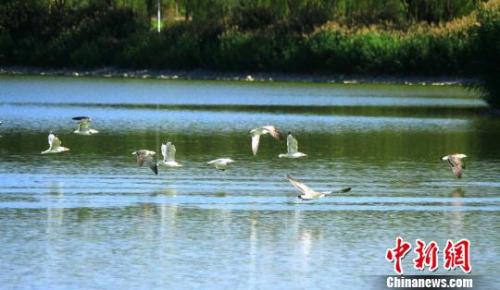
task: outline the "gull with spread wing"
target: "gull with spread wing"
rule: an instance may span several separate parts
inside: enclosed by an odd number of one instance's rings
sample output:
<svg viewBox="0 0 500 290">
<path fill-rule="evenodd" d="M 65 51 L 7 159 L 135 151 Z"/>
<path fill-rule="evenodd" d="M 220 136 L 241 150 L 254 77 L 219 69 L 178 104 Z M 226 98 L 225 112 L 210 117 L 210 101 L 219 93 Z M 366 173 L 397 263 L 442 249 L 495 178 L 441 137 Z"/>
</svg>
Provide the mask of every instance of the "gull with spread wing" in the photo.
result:
<svg viewBox="0 0 500 290">
<path fill-rule="evenodd" d="M 235 162 L 235 161 L 230 158 L 220 158 L 218 159 L 212 160 L 208 162 L 207 163 L 207 164 L 212 165 L 217 169 L 223 171 L 227 169 L 228 164 Z"/>
<path fill-rule="evenodd" d="M 136 155 L 137 159 L 137 163 L 141 168 L 145 163 L 157 176 L 158 172 L 158 169 L 155 156 L 156 152 L 148 150 L 142 149 L 131 153 L 133 154 L 131 155 Z"/>
<path fill-rule="evenodd" d="M 452 154 L 442 157 L 442 161 L 443 160 L 448 162 L 454 175 L 458 178 L 462 178 L 463 170 L 464 168 L 465 170 L 465 165 L 462 161 L 462 159 L 468 157 L 464 154 L 458 153 L 456 154 Z"/>
<path fill-rule="evenodd" d="M 72 119 L 78 122 L 78 128 L 73 133 L 80 135 L 84 135 L 88 136 L 91 135 L 96 134 L 99 132 L 97 130 L 93 129 L 90 128 L 90 124 L 92 121 L 90 117 L 83 116 L 73 117 Z"/>
<path fill-rule="evenodd" d="M 181 167 L 182 165 L 178 163 L 175 159 L 176 149 L 175 145 L 170 142 L 161 145 L 161 152 L 163 156 L 163 160 L 157 164 L 160 165 L 164 165 L 168 167 Z"/>
<path fill-rule="evenodd" d="M 48 136 L 48 140 L 49 148 L 46 150 L 41 152 L 41 154 L 52 154 L 65 152 L 70 150 L 71 149 L 62 146 L 61 147 L 62 143 L 58 137 L 57 137 L 51 130 Z"/>
<path fill-rule="evenodd" d="M 250 131 L 252 143 L 252 149 L 253 155 L 256 155 L 258 150 L 260 138 L 261 135 L 264 135 L 269 134 L 274 138 L 279 141 L 282 139 L 282 135 L 280 131 L 275 126 L 269 125 L 265 125 L 267 126 L 264 126 L 253 129 Z"/>
<path fill-rule="evenodd" d="M 289 175 L 287 175 L 287 178 L 294 187 L 302 193 L 297 197 L 303 200 L 310 200 L 324 197 L 326 195 L 334 193 L 343 193 L 348 192 L 352 189 L 349 187 L 343 188 L 339 190 L 332 191 L 326 192 L 318 192 L 313 190 L 303 183 L 301 182 Z"/>
<path fill-rule="evenodd" d="M 298 151 L 298 141 L 292 136 L 291 132 L 288 132 L 287 139 L 287 153 L 285 154 L 279 154 L 278 157 L 281 158 L 298 158 L 303 157 L 308 155 Z"/>
</svg>

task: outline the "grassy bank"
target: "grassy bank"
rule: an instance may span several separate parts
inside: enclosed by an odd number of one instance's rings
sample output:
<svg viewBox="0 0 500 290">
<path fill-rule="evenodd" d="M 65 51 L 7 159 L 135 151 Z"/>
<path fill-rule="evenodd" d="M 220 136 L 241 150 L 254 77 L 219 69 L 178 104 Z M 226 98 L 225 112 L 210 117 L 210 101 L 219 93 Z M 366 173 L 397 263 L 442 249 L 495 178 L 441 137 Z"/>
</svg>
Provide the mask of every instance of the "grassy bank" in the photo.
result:
<svg viewBox="0 0 500 290">
<path fill-rule="evenodd" d="M 241 21 L 185 21 L 170 23 L 160 34 L 151 29 L 149 21 L 128 7 L 109 6 L 96 2 L 76 8 L 57 9 L 37 1 L 8 1 L 0 6 L 0 63 L 4 66 L 31 66 L 57 68 L 96 68 L 106 66 L 133 69 L 158 69 L 187 70 L 198 69 L 215 71 L 276 72 L 307 74 L 410 75 L 444 75 L 462 77 L 482 76 L 482 88 L 489 103 L 500 108 L 498 59 L 500 28 L 500 0 L 492 0 L 482 4 L 469 14 L 441 23 L 426 23 L 420 22 L 402 26 L 385 23 L 367 25 L 328 21 L 295 29 L 294 22 L 272 21 L 266 24 L 252 25 Z"/>
</svg>

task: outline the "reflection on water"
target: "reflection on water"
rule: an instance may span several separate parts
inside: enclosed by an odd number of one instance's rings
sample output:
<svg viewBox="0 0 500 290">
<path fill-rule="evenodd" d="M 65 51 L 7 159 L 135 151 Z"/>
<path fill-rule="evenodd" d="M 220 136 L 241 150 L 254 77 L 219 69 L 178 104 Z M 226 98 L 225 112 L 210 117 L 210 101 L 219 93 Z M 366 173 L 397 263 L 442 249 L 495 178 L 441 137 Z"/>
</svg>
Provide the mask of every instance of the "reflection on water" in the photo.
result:
<svg viewBox="0 0 500 290">
<path fill-rule="evenodd" d="M 457 198 L 457 200 L 459 200 L 465 196 L 465 192 L 462 188 L 458 188 L 454 190 L 453 190 L 450 195 L 453 197 Z"/>
<path fill-rule="evenodd" d="M 54 224 L 58 225 L 62 224 L 64 216 L 64 206 L 58 205 L 60 206 L 56 206 L 47 208 L 47 222 L 48 220 L 47 232 L 51 232 L 51 228 Z M 62 199 L 63 201 L 64 195 L 61 188 L 62 184 L 59 182 L 53 181 L 50 186 L 50 190 L 49 192 L 51 203 L 54 203 L 55 205 L 59 204 Z"/>
<path fill-rule="evenodd" d="M 174 188 L 167 188 L 160 190 L 151 194 L 151 196 L 156 196 L 154 197 L 161 196 L 166 196 L 175 197 L 177 194 L 177 190 Z"/>
<path fill-rule="evenodd" d="M 0 77 L 0 118 L 5 122 L 1 128 L 0 152 L 0 285 L 6 288 L 72 289 L 77 288 L 169 288 L 180 289 L 240 288 L 249 289 L 278 288 L 305 289 L 326 285 L 330 288 L 364 289 L 375 282 L 369 276 L 391 274 L 392 266 L 384 260 L 385 250 L 399 234 L 408 240 L 437 241 L 441 246 L 448 239 L 468 238 L 472 242 L 474 274 L 488 275 L 499 270 L 500 150 L 500 121 L 479 114 L 485 104 L 462 89 L 451 87 L 350 86 L 289 84 L 251 84 L 208 82 L 173 82 L 55 78 L 10 78 Z M 300 149 L 309 156 L 298 160 L 284 160 L 277 157 L 287 146 L 263 137 L 258 156 L 251 156 L 249 129 L 263 124 L 274 124 L 286 131 L 291 130 L 300 142 Z M 139 148 L 157 150 L 167 138 L 177 145 L 177 158 L 184 167 L 173 169 L 161 168 L 157 177 L 147 168 L 138 168 L 130 153 Z M 297 201 L 297 193 L 285 178 L 287 173 L 295 176 L 320 192 L 351 185 L 353 191 L 310 202 Z M 464 152 L 469 156 L 463 179 L 456 179 L 441 158 L 445 153 Z M 38 153 L 47 146 L 47 132 L 55 129 L 71 151 L 64 155 L 43 156 Z M 101 134 L 85 137 L 72 134 L 75 115 L 90 115 Z M 220 172 L 206 165 L 207 161 L 222 156 L 229 156 L 237 161 L 226 172 Z M 406 259 L 404 268 L 411 273 L 411 259 Z"/>
</svg>

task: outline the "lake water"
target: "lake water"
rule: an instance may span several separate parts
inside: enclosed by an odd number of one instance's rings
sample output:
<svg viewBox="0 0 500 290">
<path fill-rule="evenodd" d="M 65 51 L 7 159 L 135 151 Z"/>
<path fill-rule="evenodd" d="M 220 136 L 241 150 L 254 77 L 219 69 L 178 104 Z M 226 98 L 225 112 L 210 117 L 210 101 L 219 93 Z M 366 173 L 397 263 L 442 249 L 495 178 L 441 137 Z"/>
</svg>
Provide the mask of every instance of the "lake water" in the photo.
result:
<svg viewBox="0 0 500 290">
<path fill-rule="evenodd" d="M 50 77 L 4 77 L 0 81 L 0 162 L 0 288 L 9 289 L 313 289 L 363 289 L 374 287 L 379 276 L 394 274 L 393 265 L 385 260 L 385 249 L 394 246 L 398 234 L 414 245 L 414 240 L 436 241 L 442 250 L 447 240 L 470 239 L 472 274 L 488 282 L 484 289 L 493 289 L 499 284 L 500 256 L 500 119 L 479 113 L 486 105 L 470 92 L 460 87 L 218 82 L 139 80 Z M 286 145 L 266 136 L 262 138 L 258 156 L 252 156 L 248 131 L 256 126 L 274 124 L 284 132 L 291 131 L 299 142 L 299 149 L 309 156 L 296 160 L 278 159 L 277 154 L 286 152 Z M 160 152 L 161 141 L 175 142 L 180 169 L 161 168 L 157 177 L 147 167 L 139 168 L 131 151 L 144 148 Z M 351 186 L 353 191 L 309 202 L 298 201 L 296 191 L 284 177 L 289 173 L 319 191 Z M 441 156 L 457 152 L 467 153 L 464 179 L 456 179 Z M 99 135 L 83 136 L 72 134 L 76 124 L 70 118 L 80 115 L 90 115 Z M 53 129 L 71 152 L 54 156 L 40 155 L 47 148 L 47 134 Z M 205 163 L 218 157 L 230 157 L 237 161 L 225 171 L 217 171 Z M 414 273 L 410 253 L 403 263 L 405 273 Z M 458 268 L 450 274 L 462 274 Z"/>
</svg>

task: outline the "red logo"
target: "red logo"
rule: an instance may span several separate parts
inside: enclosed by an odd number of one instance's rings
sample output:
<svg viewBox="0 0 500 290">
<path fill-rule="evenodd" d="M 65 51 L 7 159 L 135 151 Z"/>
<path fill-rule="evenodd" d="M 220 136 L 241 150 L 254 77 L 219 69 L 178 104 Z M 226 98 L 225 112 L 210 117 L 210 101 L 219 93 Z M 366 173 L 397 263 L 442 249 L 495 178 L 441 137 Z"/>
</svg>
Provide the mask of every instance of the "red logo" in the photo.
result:
<svg viewBox="0 0 500 290">
<path fill-rule="evenodd" d="M 451 240 L 447 240 L 446 246 L 444 250 L 444 268 L 447 270 L 453 270 L 457 267 L 461 267 L 464 272 L 468 274 L 471 270 L 470 259 L 470 243 L 467 239 L 463 239 L 454 244 Z"/>
<path fill-rule="evenodd" d="M 386 259 L 390 262 L 396 261 L 394 263 L 394 267 L 395 271 L 399 274 L 402 274 L 403 272 L 401 264 L 401 261 L 410 250 L 411 248 L 411 244 L 403 241 L 402 237 L 397 237 L 396 243 L 396 247 L 391 249 L 387 249 L 386 254 Z"/>
<path fill-rule="evenodd" d="M 424 270 L 425 266 L 428 266 L 430 271 L 435 271 L 438 267 L 438 256 L 439 248 L 436 242 L 432 241 L 426 246 L 426 243 L 417 238 L 416 242 L 417 246 L 415 249 L 417 256 L 413 261 L 414 263 L 414 267 L 419 270 Z"/>
<path fill-rule="evenodd" d="M 470 243 L 467 239 L 463 239 L 454 244 L 451 240 L 447 241 L 443 254 L 444 265 L 444 269 L 449 270 L 453 270 L 459 266 L 465 273 L 469 273 L 471 271 L 470 256 Z M 432 241 L 427 244 L 418 238 L 415 242 L 416 246 L 414 251 L 416 256 L 413 260 L 414 268 L 418 270 L 424 270 L 427 266 L 429 271 L 436 271 L 439 265 L 439 257 L 438 259 L 439 248 L 436 242 Z M 397 237 L 396 242 L 396 246 L 393 248 L 388 248 L 386 252 L 386 260 L 394 264 L 394 269 L 397 274 L 403 274 L 402 261 L 409 252 L 412 246 L 410 243 L 404 241 L 402 237 Z"/>
</svg>

